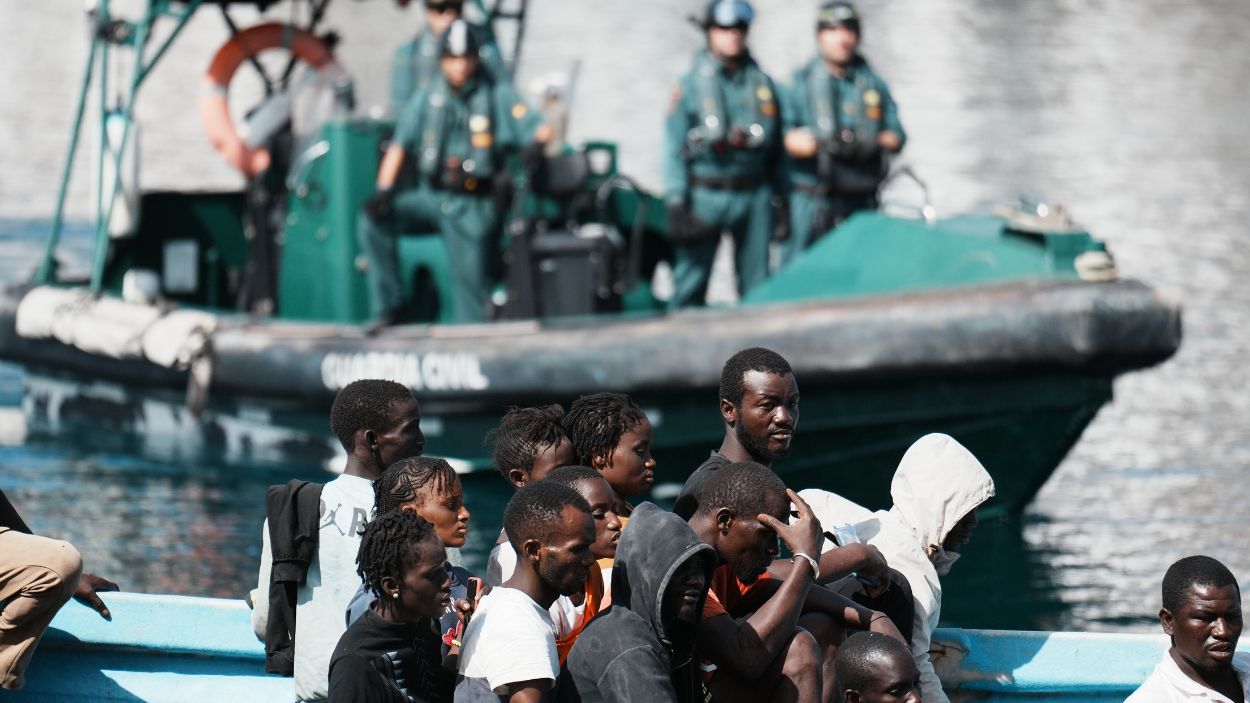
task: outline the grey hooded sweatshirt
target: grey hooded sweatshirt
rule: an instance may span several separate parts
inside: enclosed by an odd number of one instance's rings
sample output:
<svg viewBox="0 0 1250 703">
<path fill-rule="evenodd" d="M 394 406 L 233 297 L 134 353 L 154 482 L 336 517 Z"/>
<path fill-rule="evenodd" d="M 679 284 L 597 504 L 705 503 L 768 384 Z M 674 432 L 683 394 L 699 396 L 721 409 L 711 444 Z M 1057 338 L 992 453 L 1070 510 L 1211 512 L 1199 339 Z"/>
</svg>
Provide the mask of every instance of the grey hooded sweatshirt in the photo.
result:
<svg viewBox="0 0 1250 703">
<path fill-rule="evenodd" d="M 696 623 L 678 625 L 667 632 L 661 620 L 662 597 L 677 569 L 688 560 L 702 555 L 710 585 L 716 552 L 696 536 L 684 520 L 647 502 L 635 508 L 618 544 L 612 577 L 612 604 L 585 628 L 571 651 L 566 668 L 583 703 L 615 702 L 688 703 L 701 700 L 702 687 L 692 653 Z"/>
</svg>

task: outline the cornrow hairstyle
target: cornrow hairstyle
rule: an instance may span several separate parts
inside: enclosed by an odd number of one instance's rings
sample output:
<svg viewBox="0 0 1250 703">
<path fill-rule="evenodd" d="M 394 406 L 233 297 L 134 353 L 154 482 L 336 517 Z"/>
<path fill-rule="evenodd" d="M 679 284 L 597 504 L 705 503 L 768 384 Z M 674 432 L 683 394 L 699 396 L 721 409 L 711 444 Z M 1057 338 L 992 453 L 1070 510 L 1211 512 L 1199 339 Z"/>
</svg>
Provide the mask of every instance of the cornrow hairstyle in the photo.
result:
<svg viewBox="0 0 1250 703">
<path fill-rule="evenodd" d="M 860 691 L 870 688 L 876 679 L 882 675 L 881 667 L 886 665 L 894 657 L 910 659 L 911 655 L 907 648 L 900 642 L 889 636 L 874 632 L 858 632 L 847 638 L 837 651 L 834 662 L 839 700 L 848 689 Z"/>
<path fill-rule="evenodd" d="M 382 594 L 381 580 L 388 576 L 402 582 L 405 570 L 412 565 L 411 550 L 426 539 L 439 540 L 430 522 L 411 511 L 399 510 L 380 515 L 361 528 L 361 540 L 356 561 L 357 570 L 366 588 L 380 598 Z"/>
<path fill-rule="evenodd" d="M 523 485 L 514 495 L 506 506 L 503 517 L 505 531 L 514 550 L 520 554 L 522 544 L 531 539 L 544 543 L 548 540 L 553 530 L 559 526 L 561 516 L 566 508 L 573 507 L 590 515 L 590 506 L 581 495 L 566 485 L 546 479 Z"/>
<path fill-rule="evenodd" d="M 497 470 L 507 479 L 509 470 L 520 469 L 527 474 L 532 471 L 535 458 L 545 449 L 556 446 L 569 437 L 561 423 L 565 415 L 562 407 L 556 403 L 544 406 L 530 407 L 511 407 L 505 413 L 498 427 L 487 433 L 486 441 L 493 445 L 493 457 Z"/>
<path fill-rule="evenodd" d="M 585 481 L 606 480 L 600 472 L 586 466 L 564 466 L 554 470 L 543 479 L 562 484 L 577 491 L 577 485 Z"/>
<path fill-rule="evenodd" d="M 424 492 L 431 489 L 437 492 L 442 492 L 459 481 L 458 475 L 446 460 L 439 458 L 422 456 L 403 459 L 391 464 L 374 483 L 375 498 L 374 515 L 380 516 L 398 508 L 403 504 L 416 500 Z"/>
<path fill-rule="evenodd" d="M 721 399 L 727 400 L 735 406 L 739 405 L 744 394 L 743 377 L 749 371 L 759 371 L 782 375 L 792 374 L 791 366 L 782 356 L 771 350 L 760 347 L 752 347 L 737 352 L 726 361 L 722 370 L 719 392 Z"/>
<path fill-rule="evenodd" d="M 564 420 L 564 426 L 572 442 L 576 459 L 582 465 L 592 466 L 594 458 L 609 456 L 615 449 L 622 435 L 646 419 L 645 413 L 629 396 L 621 393 L 603 392 L 581 397 L 573 402 Z"/>
<path fill-rule="evenodd" d="M 789 501 L 784 483 L 775 473 L 768 468 L 755 462 L 739 462 L 727 465 L 712 473 L 703 490 L 699 501 L 698 514 L 707 514 L 723 508 L 729 508 L 737 517 L 754 519 L 758 514 L 772 514 L 779 504 L 788 507 Z"/>
<path fill-rule="evenodd" d="M 1162 582 L 1162 607 L 1175 615 L 1182 604 L 1192 586 L 1219 587 L 1230 585 L 1237 586 L 1240 595 L 1239 584 L 1230 570 L 1219 561 L 1211 557 L 1202 555 L 1195 555 L 1180 559 L 1171 565 L 1166 572 Z"/>
<path fill-rule="evenodd" d="M 331 428 L 348 454 L 355 450 L 355 433 L 361 429 L 380 430 L 393 420 L 395 404 L 413 399 L 413 394 L 406 386 L 389 380 L 366 379 L 351 382 L 337 394 L 331 409 Z"/>
</svg>

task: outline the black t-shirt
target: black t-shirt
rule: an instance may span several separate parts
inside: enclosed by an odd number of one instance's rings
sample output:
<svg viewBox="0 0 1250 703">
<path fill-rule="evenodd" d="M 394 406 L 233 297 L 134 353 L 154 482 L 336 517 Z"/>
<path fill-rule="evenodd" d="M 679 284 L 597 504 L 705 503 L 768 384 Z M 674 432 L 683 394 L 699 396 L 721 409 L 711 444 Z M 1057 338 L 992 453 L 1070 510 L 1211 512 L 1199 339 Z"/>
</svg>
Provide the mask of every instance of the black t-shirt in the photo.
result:
<svg viewBox="0 0 1250 703">
<path fill-rule="evenodd" d="M 717 450 L 713 450 L 708 459 L 695 470 L 688 478 L 674 504 L 673 511 L 683 519 L 688 520 L 697 512 L 703 490 L 715 471 L 733 463 Z"/>
<path fill-rule="evenodd" d="M 349 627 L 340 639 L 331 660 L 329 672 L 329 702 L 337 703 L 451 703 L 455 675 L 442 667 L 439 637 L 432 622 L 396 624 L 385 621 L 370 610 Z"/>
</svg>

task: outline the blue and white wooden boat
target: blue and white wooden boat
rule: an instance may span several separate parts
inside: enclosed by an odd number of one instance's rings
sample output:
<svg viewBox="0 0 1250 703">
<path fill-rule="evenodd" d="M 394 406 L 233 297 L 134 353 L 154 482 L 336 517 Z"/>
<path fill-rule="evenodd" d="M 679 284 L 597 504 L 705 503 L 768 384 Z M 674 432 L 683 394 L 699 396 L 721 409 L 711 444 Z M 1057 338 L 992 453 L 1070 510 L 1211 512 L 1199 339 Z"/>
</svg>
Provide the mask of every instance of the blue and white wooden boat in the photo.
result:
<svg viewBox="0 0 1250 703">
<path fill-rule="evenodd" d="M 22 702 L 127 701 L 228 701 L 232 703 L 293 701 L 292 680 L 265 674 L 263 647 L 252 634 L 247 606 L 241 601 L 175 596 L 118 593 L 105 595 L 114 618 L 108 622 L 86 607 L 72 602 L 58 614 L 35 655 L 24 691 L 3 699 Z M 934 642 L 943 650 L 935 658 L 939 672 L 954 700 L 1108 701 L 1122 700 L 1148 676 L 1168 646 L 1167 637 L 1156 635 L 970 630 L 946 628 L 939 630 Z"/>
</svg>

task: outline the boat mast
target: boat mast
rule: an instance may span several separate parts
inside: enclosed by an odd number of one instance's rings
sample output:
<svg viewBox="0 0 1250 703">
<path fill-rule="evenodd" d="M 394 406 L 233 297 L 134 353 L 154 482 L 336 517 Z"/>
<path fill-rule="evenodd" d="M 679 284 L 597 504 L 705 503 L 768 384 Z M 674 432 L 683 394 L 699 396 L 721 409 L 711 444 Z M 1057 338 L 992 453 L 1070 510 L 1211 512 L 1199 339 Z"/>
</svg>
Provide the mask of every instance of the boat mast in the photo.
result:
<svg viewBox="0 0 1250 703">
<path fill-rule="evenodd" d="M 111 18 L 108 0 L 97 0 L 96 6 L 90 9 L 91 45 L 77 104 L 68 153 L 62 174 L 52 223 L 43 258 L 34 278 L 36 285 L 56 281 L 55 256 L 63 226 L 64 209 L 79 139 L 83 125 L 86 104 L 94 81 L 99 81 L 98 126 L 100 137 L 96 159 L 96 171 L 99 187 L 96 198 L 94 247 L 90 290 L 97 293 L 101 290 L 109 242 L 108 228 L 121 184 L 123 154 L 132 132 L 133 110 L 139 87 L 152 69 L 179 35 L 203 0 L 187 0 L 181 10 L 172 9 L 173 0 L 148 0 L 142 20 L 134 23 Z M 134 51 L 133 67 L 127 90 L 119 107 L 127 118 L 117 149 L 110 155 L 107 148 L 108 90 L 109 54 L 113 45 L 129 47 Z M 145 61 L 145 53 L 153 25 L 163 17 L 174 18 L 175 24 L 170 33 L 151 56 Z M 110 183 L 104 183 L 105 159 L 111 157 L 114 161 Z"/>
</svg>

